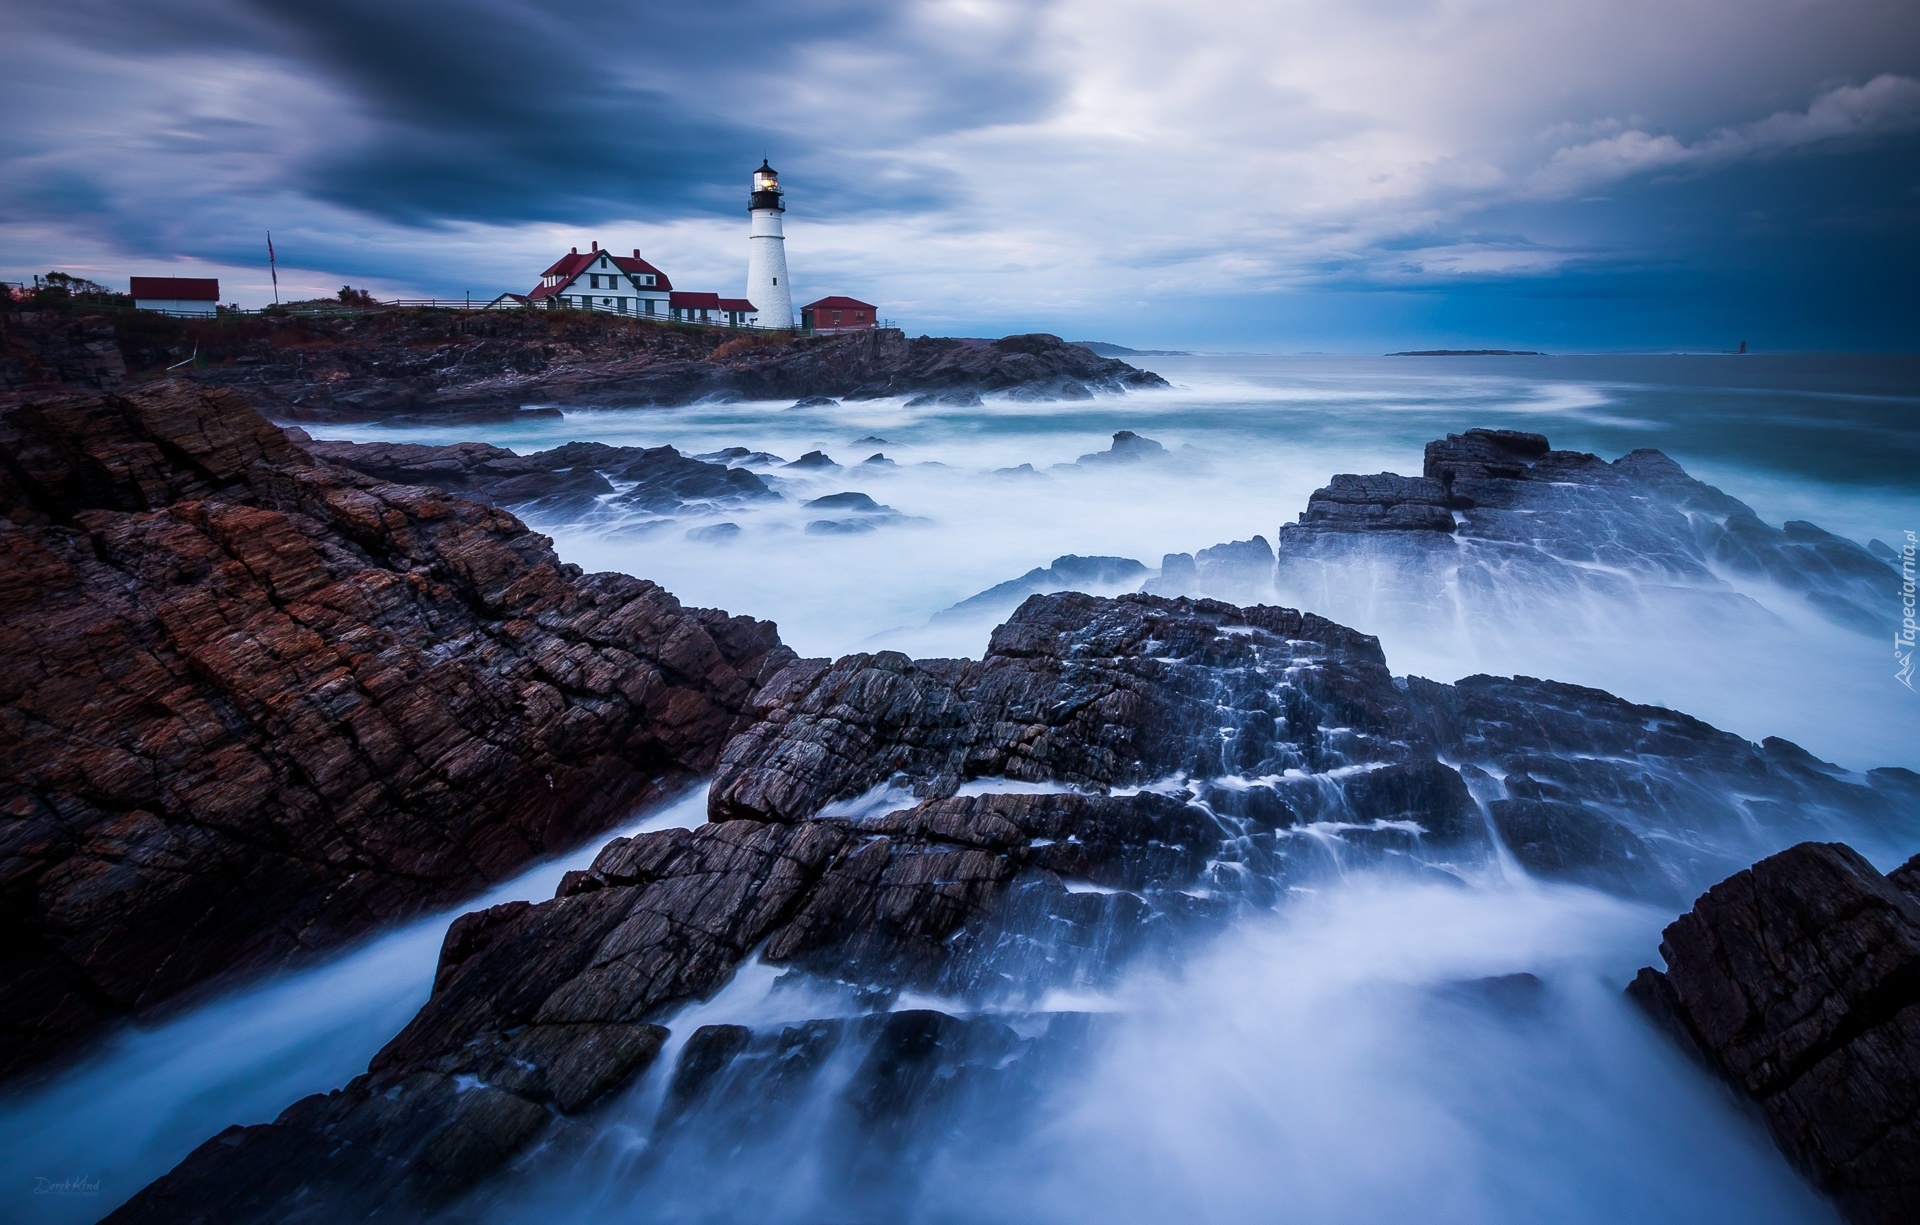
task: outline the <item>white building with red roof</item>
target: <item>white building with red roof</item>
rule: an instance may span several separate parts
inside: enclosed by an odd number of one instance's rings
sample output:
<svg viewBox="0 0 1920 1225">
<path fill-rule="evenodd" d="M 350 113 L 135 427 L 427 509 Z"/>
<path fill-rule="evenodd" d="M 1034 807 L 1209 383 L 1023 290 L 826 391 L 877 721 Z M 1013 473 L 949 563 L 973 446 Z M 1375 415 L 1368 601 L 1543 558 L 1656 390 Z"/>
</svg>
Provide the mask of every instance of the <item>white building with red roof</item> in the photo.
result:
<svg viewBox="0 0 1920 1225">
<path fill-rule="evenodd" d="M 539 284 L 524 298 L 524 306 L 535 309 L 583 309 L 680 322 L 703 323 L 738 327 L 755 325 L 759 314 L 750 300 L 722 297 L 712 292 L 675 291 L 667 275 L 640 257 L 638 249 L 628 258 L 601 249 L 596 240 L 587 254 L 575 248 L 543 273 Z M 502 295 L 495 306 L 519 305 L 520 295 Z"/>
<path fill-rule="evenodd" d="M 217 313 L 220 292 L 218 279 L 212 278 L 145 277 L 135 276 L 130 278 L 130 293 L 137 309 L 157 311 L 178 315 L 213 315 Z"/>
<path fill-rule="evenodd" d="M 640 257 L 637 247 L 631 257 L 618 256 L 594 243 L 589 253 L 580 253 L 576 247 L 543 272 L 540 282 L 527 296 L 527 306 L 538 309 L 588 309 L 636 316 L 668 318 L 672 284 L 664 273 Z"/>
</svg>

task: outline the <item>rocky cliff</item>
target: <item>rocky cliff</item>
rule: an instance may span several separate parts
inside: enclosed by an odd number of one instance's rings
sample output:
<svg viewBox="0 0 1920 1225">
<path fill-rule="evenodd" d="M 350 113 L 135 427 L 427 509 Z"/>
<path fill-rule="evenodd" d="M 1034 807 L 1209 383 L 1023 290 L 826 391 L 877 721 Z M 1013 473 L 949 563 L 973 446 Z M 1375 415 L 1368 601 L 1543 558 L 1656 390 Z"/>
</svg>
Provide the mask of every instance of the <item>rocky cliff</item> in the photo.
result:
<svg viewBox="0 0 1920 1225">
<path fill-rule="evenodd" d="M 1714 886 L 1665 931 L 1660 948 L 1667 970 L 1642 969 L 1629 991 L 1685 1047 L 1739 1091 L 1758 1103 L 1781 1150 L 1861 1225 L 1903 1225 L 1920 1219 L 1920 856 L 1885 877 L 1846 845 L 1808 842 L 1768 858 Z"/>
<path fill-rule="evenodd" d="M 528 861 L 602 830 L 649 796 L 708 768 L 760 679 L 790 658 L 770 624 L 682 606 L 654 584 L 616 574 L 581 575 L 511 515 L 421 487 L 394 485 L 315 460 L 231 393 L 174 381 L 117 394 L 47 399 L 0 409 L 0 879 L 9 938 L 0 952 L 0 1073 L 29 1069 L 109 1021 L 148 1010 L 219 973 L 279 964 L 398 918 L 469 895 Z"/>
<path fill-rule="evenodd" d="M 0 310 L 0 402 L 40 396 L 53 389 L 108 389 L 179 362 L 204 384 L 241 390 L 254 405 L 282 420 L 337 421 L 513 409 L 523 404 L 620 406 L 687 403 L 700 398 L 878 397 L 905 394 L 969 397 L 992 391 L 1025 398 L 1075 398 L 1165 384 L 1161 377 L 1040 333 L 992 341 L 906 336 L 896 328 L 822 337 L 726 331 L 578 311 L 486 311 L 393 310 L 355 317 L 229 316 L 211 320 L 174 320 L 144 312 L 82 317 Z"/>
<path fill-rule="evenodd" d="M 1688 475 L 1678 463 L 1657 450 L 1639 449 L 1609 463 L 1592 454 L 1552 449 L 1543 435 L 1507 430 L 1475 429 L 1427 444 L 1422 476 L 1340 474 L 1313 495 L 1298 521 L 1280 528 L 1278 578 L 1282 591 L 1306 600 L 1353 585 L 1357 573 L 1376 562 L 1382 604 L 1421 613 L 1452 597 L 1471 604 L 1516 586 L 1578 602 L 1627 590 L 1617 572 L 1634 573 L 1691 594 L 1699 614 L 1740 618 L 1752 612 L 1720 575 L 1765 579 L 1802 594 L 1813 608 L 1835 622 L 1878 635 L 1897 579 L 1893 568 L 1860 546 L 1803 520 L 1768 526 L 1745 503 Z"/>
<path fill-rule="evenodd" d="M 983 660 L 914 660 L 892 653 L 792 662 L 759 688 L 713 775 L 708 825 L 616 840 L 544 904 L 514 903 L 462 917 L 447 935 L 430 1002 L 350 1086 L 294 1104 L 275 1123 L 227 1130 L 124 1206 L 113 1221 L 282 1220 L 301 1209 L 405 1220 L 450 1204 L 536 1140 L 576 1145 L 592 1134 L 591 1106 L 657 1060 L 678 1007 L 714 992 L 751 953 L 871 1009 L 918 990 L 1010 1017 L 1051 988 L 1095 986 L 1138 958 L 1168 955 L 1338 860 L 1447 879 L 1485 867 L 1494 853 L 1489 821 L 1532 869 L 1637 896 L 1670 896 L 1706 868 L 1683 841 L 1657 835 L 1701 823 L 1785 841 L 1839 814 L 1920 833 L 1915 777 L 1901 770 L 1854 777 L 1779 741 L 1756 746 L 1678 714 L 1531 678 L 1471 678 L 1455 686 L 1393 679 L 1376 640 L 1306 613 L 1139 595 L 1102 599 L 1069 593 L 1030 598 L 996 634 Z M 1011 1061 L 1025 1049 L 994 1019 L 915 1013 L 888 1020 L 869 1055 L 911 1084 L 880 1100 L 896 1104 L 988 1049 Z M 775 1050 L 806 1065 L 851 1024 L 829 1020 L 780 1036 L 724 1027 L 693 1036 L 672 1072 L 692 1109 L 718 1077 L 746 1085 Z"/>
</svg>

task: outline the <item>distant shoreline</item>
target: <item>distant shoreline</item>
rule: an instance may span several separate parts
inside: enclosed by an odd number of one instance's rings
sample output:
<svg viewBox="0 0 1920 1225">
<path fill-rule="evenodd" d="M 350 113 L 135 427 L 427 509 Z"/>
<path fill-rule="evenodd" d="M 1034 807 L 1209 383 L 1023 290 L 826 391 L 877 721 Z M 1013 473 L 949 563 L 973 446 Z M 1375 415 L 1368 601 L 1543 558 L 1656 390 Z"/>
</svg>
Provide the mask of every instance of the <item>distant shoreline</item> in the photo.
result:
<svg viewBox="0 0 1920 1225">
<path fill-rule="evenodd" d="M 1389 356 L 1547 356 L 1544 352 L 1496 349 L 1460 350 L 1446 349 L 1403 351 L 1384 354 Z"/>
</svg>

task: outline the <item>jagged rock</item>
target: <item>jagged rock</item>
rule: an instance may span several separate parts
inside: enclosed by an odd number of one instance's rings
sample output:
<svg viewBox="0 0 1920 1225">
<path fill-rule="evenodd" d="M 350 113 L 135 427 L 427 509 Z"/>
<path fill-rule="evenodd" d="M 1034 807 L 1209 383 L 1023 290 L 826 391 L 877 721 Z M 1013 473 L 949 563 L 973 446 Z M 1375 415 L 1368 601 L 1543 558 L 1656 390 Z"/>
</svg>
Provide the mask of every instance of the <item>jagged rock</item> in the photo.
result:
<svg viewBox="0 0 1920 1225">
<path fill-rule="evenodd" d="M 970 389 L 956 389 L 938 392 L 927 392 L 914 396 L 905 402 L 904 407 L 915 408 L 936 406 L 957 407 L 982 407 L 984 402 L 978 392 Z M 1091 393 L 1080 387 L 1083 394 L 1080 398 L 1091 398 Z M 1034 398 L 1074 398 L 1065 396 Z"/>
<path fill-rule="evenodd" d="M 516 410 L 524 404 L 618 407 L 744 398 L 797 401 L 797 407 L 823 407 L 839 399 L 932 394 L 974 404 L 982 391 L 1058 400 L 1167 384 L 1159 376 L 1041 333 L 982 340 L 906 336 L 891 327 L 835 336 L 785 337 L 761 334 L 743 350 L 729 346 L 742 335 L 725 329 L 699 329 L 587 311 L 447 311 L 394 309 L 356 318 L 258 316 L 217 329 L 142 312 L 72 320 L 53 313 L 0 310 L 0 398 L 15 392 L 115 386 L 128 372 L 153 370 L 199 356 L 193 377 L 214 386 L 233 387 L 280 420 L 338 421 L 426 415 L 449 420 L 481 410 Z"/>
<path fill-rule="evenodd" d="M 1133 595 L 1104 600 L 1071 592 L 1031 598 L 993 635 L 983 660 L 912 660 L 893 652 L 799 663 L 774 678 L 755 711 L 762 720 L 729 744 L 709 795 L 713 817 L 795 820 L 905 773 L 937 793 L 969 778 L 988 776 L 1093 786 L 1147 782 L 1183 771 L 1206 778 L 1225 771 L 1257 776 L 1295 769 L 1318 771 L 1337 760 L 1408 761 L 1411 713 L 1387 673 L 1376 640 L 1302 612 Z M 1342 728 L 1338 745 L 1321 740 L 1316 728 Z"/>
<path fill-rule="evenodd" d="M 787 346 L 770 346 L 741 353 L 715 379 L 751 399 L 780 399 L 803 395 L 823 395 L 851 399 L 930 394 L 934 403 L 977 404 L 980 393 L 1017 393 L 1037 398 L 1086 398 L 1095 391 L 1120 392 L 1130 388 L 1166 386 L 1160 376 L 1087 351 L 1047 334 L 1018 335 L 990 341 L 923 337 L 910 339 L 897 329 L 881 328 L 842 336 L 803 338 Z"/>
<path fill-rule="evenodd" d="M 511 451 L 481 443 L 463 443 L 447 446 L 310 440 L 302 430 L 290 436 L 313 456 L 394 483 L 425 485 L 526 514 L 576 514 L 617 493 L 613 480 L 629 486 L 617 501 L 660 513 L 691 505 L 725 504 L 778 497 L 757 475 L 745 469 L 683 456 L 674 447 L 615 447 L 595 442 L 575 442 L 522 457 Z"/>
<path fill-rule="evenodd" d="M 73 318 L 50 312 L 18 312 L 0 308 L 0 396 L 9 393 L 44 396 L 56 389 L 108 389 L 125 381 L 128 370 L 110 317 L 96 315 Z"/>
<path fill-rule="evenodd" d="M 1147 570 L 1138 560 L 1117 557 L 1062 555 L 1044 568 L 1036 567 L 1020 577 L 994 586 L 935 614 L 934 621 L 958 618 L 974 619 L 989 616 L 1004 616 L 1029 595 L 1065 590 L 1086 590 L 1091 594 L 1106 594 L 1133 585 Z"/>
<path fill-rule="evenodd" d="M 1710 1068 L 1760 1105 L 1779 1147 L 1814 1183 L 1833 1196 L 1849 1219 L 1867 1225 L 1902 1225 L 1920 1218 L 1920 896 L 1912 890 L 1920 875 L 1920 856 L 1886 878 L 1846 845 L 1808 842 L 1765 859 L 1711 888 L 1664 932 L 1661 948 L 1667 970 L 1642 969 L 1628 992 Z"/>
<path fill-rule="evenodd" d="M 797 469 L 832 470 L 838 467 L 825 452 L 814 450 L 803 454 L 799 459 L 782 465 L 787 468 Z"/>
<path fill-rule="evenodd" d="M 1525 677 L 1471 676 L 1447 686 L 1409 677 L 1406 691 L 1445 759 L 1458 766 L 1515 856 L 1532 872 L 1673 902 L 1767 848 L 1865 823 L 1885 829 L 1890 838 L 1920 836 L 1920 778 L 1901 768 L 1879 769 L 1858 775 L 1817 759 L 1790 742 L 1771 737 L 1757 745 L 1679 712 L 1631 703 L 1600 690 Z"/>
<path fill-rule="evenodd" d="M 1701 866 L 1654 832 L 1682 821 L 1725 822 L 1783 841 L 1835 813 L 1913 834 L 1920 780 L 1901 770 L 1854 778 L 1778 740 L 1755 746 L 1680 715 L 1530 678 L 1471 678 L 1454 687 L 1390 677 L 1376 640 L 1306 613 L 1134 595 L 1110 600 L 1069 593 L 1031 597 L 995 635 L 983 660 L 911 660 L 895 653 L 793 662 L 762 684 L 713 776 L 709 825 L 616 839 L 544 904 L 514 903 L 464 917 L 449 931 L 429 1003 L 348 1090 L 298 1103 L 274 1124 L 226 1133 L 138 1196 L 119 1219 L 281 1220 L 294 1204 L 346 1215 L 406 1215 L 455 1193 L 559 1127 L 559 1116 L 646 1066 L 653 1027 L 684 1001 L 713 992 L 749 951 L 876 1007 L 911 989 L 1007 1007 L 1056 987 L 1098 985 L 1135 958 L 1171 952 L 1247 904 L 1265 906 L 1337 845 L 1382 867 L 1441 875 L 1492 856 L 1478 797 L 1507 831 L 1541 830 L 1522 850 L 1545 869 L 1632 891 L 1671 887 Z M 735 1118 L 811 1075 L 842 1035 L 902 1027 L 853 1078 L 870 1121 L 950 1080 L 948 1019 L 814 1022 L 770 1036 L 723 1028 L 693 1035 L 660 1119 L 667 1147 Z M 423 1137 L 462 1136 L 455 1161 Z M 488 1090 L 473 1108 L 446 1085 Z M 1640 841 L 1593 835 L 1604 819 Z M 1642 846 L 1657 872 L 1637 875 Z M 484 1104 L 485 1126 L 462 1121 Z"/>
<path fill-rule="evenodd" d="M 1126 429 L 1113 434 L 1111 447 L 1107 451 L 1091 453 L 1080 456 L 1074 463 L 1080 466 L 1091 466 L 1116 463 L 1129 464 L 1164 458 L 1167 454 L 1163 445 L 1156 441 L 1136 434 Z"/>
<path fill-rule="evenodd" d="M 1428 444 L 1423 477 L 1341 475 L 1313 494 L 1299 522 L 1280 527 L 1278 577 L 1284 597 L 1358 619 L 1357 592 L 1400 617 L 1430 615 L 1442 620 L 1479 615 L 1483 600 L 1494 606 L 1516 587 L 1585 604 L 1595 595 L 1625 595 L 1621 571 L 1649 576 L 1661 591 L 1691 590 L 1699 613 L 1732 617 L 1767 616 L 1723 579 L 1720 573 L 1767 578 L 1803 594 L 1824 616 L 1878 634 L 1895 577 L 1893 569 L 1864 548 L 1798 520 L 1778 529 L 1765 525 L 1747 505 L 1693 478 L 1660 451 L 1637 450 L 1610 463 L 1585 453 L 1552 450 L 1542 434 L 1476 429 Z"/>
<path fill-rule="evenodd" d="M 804 529 L 810 534 L 848 534 L 868 532 L 885 525 L 905 522 L 908 518 L 891 507 L 878 503 L 867 494 L 851 491 L 819 497 L 803 503 L 803 509 L 850 514 L 857 517 L 850 519 L 811 520 Z"/>
<path fill-rule="evenodd" d="M 1328 486 L 1314 492 L 1300 519 L 1300 525 L 1320 530 L 1386 531 L 1435 531 L 1451 533 L 1455 526 L 1445 487 L 1439 481 L 1424 477 L 1409 478 L 1390 473 L 1367 476 L 1344 474 L 1334 476 Z"/>
<path fill-rule="evenodd" d="M 11 935 L 0 958 L 4 1072 L 17 1072 L 58 1053 L 105 1022 L 151 1008 L 215 974 L 284 963 L 415 912 L 448 903 L 603 828 L 665 785 L 707 768 L 761 675 L 790 656 L 767 623 L 682 606 L 654 584 L 616 574 L 582 576 L 512 516 L 423 487 L 393 485 L 315 461 L 233 395 L 172 381 L 104 397 L 72 397 L 0 410 L 0 757 L 0 862 Z"/>
</svg>

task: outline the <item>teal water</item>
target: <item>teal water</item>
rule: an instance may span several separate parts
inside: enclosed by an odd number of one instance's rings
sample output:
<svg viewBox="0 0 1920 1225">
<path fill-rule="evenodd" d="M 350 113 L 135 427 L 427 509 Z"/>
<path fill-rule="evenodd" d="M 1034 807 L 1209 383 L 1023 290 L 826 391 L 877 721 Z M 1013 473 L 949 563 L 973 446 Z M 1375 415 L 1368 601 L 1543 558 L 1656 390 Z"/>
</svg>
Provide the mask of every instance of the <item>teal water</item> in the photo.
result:
<svg viewBox="0 0 1920 1225">
<path fill-rule="evenodd" d="M 1657 447 L 1774 523 L 1803 518 L 1864 544 L 1873 538 L 1895 547 L 1920 525 L 1920 356 L 1690 356 L 1498 358 L 1196 357 L 1145 359 L 1175 387 L 1081 402 L 908 409 L 899 398 L 804 410 L 767 402 L 598 410 L 505 425 L 333 427 L 326 436 L 442 442 L 477 438 L 525 453 L 579 438 L 703 453 L 737 445 L 790 459 L 820 449 L 844 466 L 826 476 L 759 467 L 789 498 L 781 503 L 661 517 L 600 510 L 565 520 L 528 515 L 570 562 L 653 577 L 685 600 L 778 621 L 785 640 L 807 656 L 891 648 L 917 655 L 978 655 L 993 622 L 928 622 L 937 611 L 1063 554 L 1127 556 L 1154 568 L 1164 555 L 1277 532 L 1335 472 L 1419 472 L 1427 441 L 1477 426 L 1526 429 L 1611 460 L 1636 447 Z M 1890 602 L 1884 640 L 1808 618 L 1798 595 L 1742 586 L 1779 624 L 1736 631 L 1670 608 L 1549 608 L 1518 587 L 1503 609 L 1448 626 L 1418 625 L 1351 603 L 1315 609 L 1381 636 L 1394 669 L 1448 681 L 1476 671 L 1552 676 L 1687 711 L 1753 738 L 1780 734 L 1846 766 L 1920 765 L 1920 697 L 1895 681 L 1891 644 L 1900 609 Z M 841 491 L 865 492 L 912 521 L 861 536 L 809 536 L 800 500 Z M 1170 462 L 1135 466 L 1072 467 L 1124 428 L 1164 443 Z M 687 531 L 725 519 L 743 530 L 726 546 L 687 539 Z M 1025 463 L 1036 475 L 995 475 Z M 860 463 L 880 453 L 895 466 Z"/>
<path fill-rule="evenodd" d="M 1508 872 L 1440 888 L 1354 873 L 1250 921 L 1171 978 L 1137 976 L 1100 998 L 1057 1001 L 1126 1014 L 1122 1041 L 986 1166 L 956 1147 L 914 1173 L 925 1189 L 917 1220 L 936 1221 L 1811 1222 L 1837 1219 L 1775 1155 L 1758 1125 L 1659 1039 L 1620 999 L 1620 986 L 1654 951 L 1670 911 Z M 495 443 L 525 452 L 579 439 L 703 452 L 736 445 L 792 457 L 821 448 L 846 466 L 823 476 L 762 467 L 788 497 L 748 509 L 655 516 L 601 509 L 536 522 L 568 561 L 655 578 L 687 601 L 773 618 L 803 654 L 895 647 L 915 653 L 978 654 L 991 623 L 929 620 L 949 604 L 1065 553 L 1116 554 L 1157 566 L 1161 554 L 1276 532 L 1335 471 L 1417 473 L 1426 441 L 1478 425 L 1528 429 L 1606 457 L 1653 445 L 1775 522 L 1801 517 L 1864 542 L 1920 530 L 1920 358 L 1695 356 L 1444 359 L 1213 357 L 1150 359 L 1175 388 L 1079 403 L 908 410 L 897 399 L 804 411 L 766 403 L 598 410 L 503 426 L 335 427 L 322 436 Z M 245 987 L 114 1039 L 91 1060 L 0 1104 L 0 1219 L 91 1221 L 227 1124 L 265 1122 L 297 1097 L 344 1084 L 423 1000 L 449 913 L 374 936 L 325 963 Z M 1450 679 L 1471 671 L 1523 671 L 1587 683 L 1686 710 L 1752 737 L 1783 733 L 1842 765 L 1920 764 L 1920 698 L 1893 680 L 1887 641 L 1802 614 L 1788 593 L 1747 590 L 1778 622 L 1739 631 L 1636 602 L 1569 612 L 1520 589 L 1481 623 L 1436 628 L 1386 616 L 1360 627 L 1381 635 L 1394 670 Z M 619 1171 L 644 1145 L 649 1083 L 605 1108 L 605 1145 L 501 1186 L 490 1215 L 512 1221 L 667 1219 Z M 736 1171 L 683 1171 L 693 1220 L 828 1219 Z M 796 1004 L 758 967 L 666 1022 L 682 1038 L 696 1023 L 785 1019 Z M 864 491 L 914 520 L 859 536 L 809 536 L 801 498 Z M 1444 989 L 1464 977 L 1538 973 L 1548 987 L 1540 1012 L 1518 1019 L 1447 1004 Z M 1172 453 L 1163 465 L 1063 469 L 1123 428 L 1160 440 Z M 591 847 L 504 885 L 491 898 L 543 896 Z M 97 1199 L 34 1196 L 34 1178 L 99 1180 Z M 698 794 L 647 816 L 649 827 L 700 820 Z M 743 529 L 728 546 L 689 541 L 686 532 L 726 518 Z M 711 1203 L 711 1188 L 739 1185 L 757 1199 Z M 804 1152 L 773 1155 L 798 1187 Z M 858 466 L 879 451 L 896 466 Z"/>
</svg>

